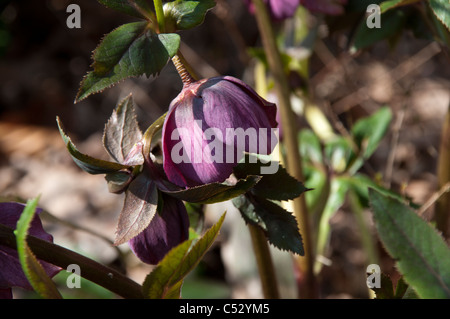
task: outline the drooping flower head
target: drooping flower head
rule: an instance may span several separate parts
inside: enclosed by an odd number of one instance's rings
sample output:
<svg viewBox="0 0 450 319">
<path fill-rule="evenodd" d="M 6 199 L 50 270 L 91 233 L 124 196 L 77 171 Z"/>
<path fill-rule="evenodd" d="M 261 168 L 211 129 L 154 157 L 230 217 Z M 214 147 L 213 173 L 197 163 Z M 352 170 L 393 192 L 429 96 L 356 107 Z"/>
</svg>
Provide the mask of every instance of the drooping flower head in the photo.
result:
<svg viewBox="0 0 450 319">
<path fill-rule="evenodd" d="M 0 244 L 0 298 L 12 298 L 11 287 L 20 287 L 31 290 L 32 288 L 23 271 L 18 256 L 17 251 L 14 249 Z M 0 203 L 0 224 L 8 227 L 12 229 L 16 229 L 16 225 L 25 206 L 24 204 L 13 202 L 8 202 L 4 203 Z M 53 243 L 53 237 L 44 230 L 38 214 L 43 210 L 38 208 L 28 231 L 28 235 L 40 238 Z M 40 261 L 49 278 L 54 276 L 62 269 L 46 262 Z"/>
<path fill-rule="evenodd" d="M 163 162 L 164 171 L 171 182 L 181 187 L 189 187 L 216 182 L 222 182 L 230 176 L 234 167 L 242 157 L 244 152 L 263 154 L 270 154 L 276 145 L 277 140 L 274 128 L 277 128 L 276 115 L 276 106 L 260 97 L 252 88 L 240 80 L 229 76 L 224 76 L 201 80 L 184 86 L 179 95 L 172 101 L 164 123 L 162 132 Z"/>
</svg>

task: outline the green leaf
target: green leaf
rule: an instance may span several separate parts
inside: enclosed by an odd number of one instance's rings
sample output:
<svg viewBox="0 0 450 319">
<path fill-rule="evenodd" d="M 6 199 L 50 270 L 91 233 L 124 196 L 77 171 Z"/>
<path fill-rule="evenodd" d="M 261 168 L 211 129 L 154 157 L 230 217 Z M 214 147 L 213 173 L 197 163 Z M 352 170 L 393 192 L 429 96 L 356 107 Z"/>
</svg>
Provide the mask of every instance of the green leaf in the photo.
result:
<svg viewBox="0 0 450 319">
<path fill-rule="evenodd" d="M 186 1 L 178 0 L 176 1 L 168 2 L 164 4 L 163 8 L 165 17 L 168 25 L 168 29 L 173 31 L 180 30 L 185 30 L 193 28 L 203 23 L 207 11 L 215 6 L 215 0 L 206 0 Z"/>
<path fill-rule="evenodd" d="M 98 2 L 110 8 L 130 15 L 136 17 L 146 19 L 151 11 L 148 1 L 144 0 L 98 0 Z"/>
<path fill-rule="evenodd" d="M 135 144 L 142 140 L 142 133 L 137 122 L 133 102 L 132 96 L 130 93 L 127 97 L 120 101 L 117 107 L 106 124 L 103 136 L 103 144 L 106 150 L 115 161 L 119 163 L 124 163 L 127 156 L 130 152 Z M 134 160 L 134 162 L 140 162 L 141 165 L 144 160 L 141 153 L 139 153 L 141 160 Z"/>
<path fill-rule="evenodd" d="M 369 207 L 369 189 L 372 188 L 376 190 L 385 196 L 389 196 L 401 201 L 406 199 L 399 194 L 378 184 L 368 176 L 364 174 L 357 173 L 357 174 L 348 177 L 342 176 L 341 179 L 345 179 L 348 181 L 349 185 L 357 196 L 359 203 L 364 207 Z M 421 206 L 411 202 L 409 204 L 413 209 L 417 209 Z"/>
<path fill-rule="evenodd" d="M 87 172 L 91 174 L 105 174 L 112 173 L 129 168 L 129 166 L 124 165 L 117 163 L 97 159 L 79 152 L 75 145 L 73 144 L 71 140 L 64 132 L 59 117 L 57 117 L 57 122 L 60 133 L 65 144 L 72 158 L 77 165 L 82 169 Z"/>
<path fill-rule="evenodd" d="M 162 115 L 149 126 L 145 132 L 143 138 L 143 144 L 144 142 L 143 150 L 144 158 L 145 156 L 147 162 L 151 162 L 150 155 L 153 136 L 159 131 L 162 129 L 165 119 L 167 113 L 165 113 Z"/>
<path fill-rule="evenodd" d="M 450 249 L 442 238 L 431 225 L 422 219 L 413 211 L 401 202 L 371 189 L 369 193 L 375 223 L 379 236 L 387 251 L 397 262 L 397 269 L 403 274 L 404 278 L 421 298 L 450 298 Z"/>
<path fill-rule="evenodd" d="M 373 287 L 375 288 L 371 288 L 374 292 L 376 295 L 376 299 L 395 299 L 394 292 L 394 287 L 391 278 L 387 275 L 381 272 L 380 277 L 380 286 L 379 288 Z"/>
<path fill-rule="evenodd" d="M 277 161 L 271 161 L 267 164 L 263 164 L 260 159 L 263 156 L 246 153 L 244 157 L 238 165 L 232 170 L 237 178 L 242 179 L 249 175 L 261 175 L 262 177 L 260 181 L 252 188 L 252 191 L 255 195 L 269 199 L 276 200 L 288 200 L 293 199 L 299 196 L 303 193 L 308 190 L 303 184 L 287 173 L 286 169 Z M 271 167 L 269 174 L 262 174 L 264 168 L 268 168 Z"/>
<path fill-rule="evenodd" d="M 267 238 L 270 243 L 279 249 L 293 252 L 302 256 L 304 255 L 304 251 L 302 239 L 295 217 L 289 212 L 276 203 L 254 196 L 241 196 L 233 199 L 234 206 L 240 211 L 242 216 L 246 222 L 251 223 L 260 227 L 264 231 Z"/>
<path fill-rule="evenodd" d="M 143 293 L 145 297 L 152 299 L 179 298 L 182 282 L 189 272 L 193 270 L 213 243 L 217 236 L 225 218 L 225 212 L 216 224 L 211 227 L 191 248 L 192 240 L 188 240 L 184 242 L 172 249 L 146 278 L 143 284 Z"/>
<path fill-rule="evenodd" d="M 392 117 L 392 113 L 389 107 L 382 107 L 373 114 L 367 118 L 361 119 L 356 122 L 352 128 L 352 133 L 354 138 L 357 145 L 360 149 L 362 153 L 362 157 L 365 159 L 369 158 L 373 153 L 375 151 L 390 125 Z"/>
<path fill-rule="evenodd" d="M 170 33 L 162 34 L 157 34 L 149 28 L 147 22 L 135 22 L 122 25 L 105 36 L 99 45 L 95 50 L 93 56 L 94 63 L 93 64 L 94 70 L 88 73 L 83 80 L 75 100 L 75 102 L 79 102 L 90 95 L 101 91 L 127 78 L 145 75 L 148 77 L 159 73 L 178 50 L 180 41 L 179 35 Z"/>
<path fill-rule="evenodd" d="M 341 173 L 347 170 L 350 165 L 354 166 L 360 163 L 356 163 L 352 164 L 352 159 L 356 160 L 354 151 L 353 151 L 351 142 L 348 138 L 338 135 L 326 142 L 324 149 L 324 154 L 327 162 L 330 163 L 331 167 L 334 172 Z M 358 168 L 361 166 L 359 164 Z"/>
<path fill-rule="evenodd" d="M 39 199 L 38 197 L 28 202 L 17 223 L 17 227 L 14 233 L 16 237 L 18 257 L 24 272 L 33 289 L 43 298 L 56 299 L 61 299 L 62 297 L 53 282 L 35 256 L 29 247 L 26 240 L 27 238 L 28 230 L 33 219 Z"/>
<path fill-rule="evenodd" d="M 380 4 L 381 13 L 383 13 L 391 9 L 401 6 L 407 5 L 413 3 L 420 1 L 418 0 L 388 0 L 390 1 L 385 1 Z"/>
<path fill-rule="evenodd" d="M 127 190 L 123 208 L 120 214 L 115 237 L 114 245 L 119 245 L 128 241 L 143 231 L 150 223 L 157 210 L 158 202 L 158 191 L 155 183 L 143 173 L 140 173 L 130 184 Z"/>
<path fill-rule="evenodd" d="M 235 185 L 229 185 L 218 183 L 213 183 L 177 190 L 161 190 L 169 195 L 188 202 L 208 204 L 220 202 L 228 200 L 243 194 L 247 192 L 261 180 L 261 176 L 253 176 L 251 175 L 246 177 L 248 178 L 238 180 Z"/>
<path fill-rule="evenodd" d="M 443 25 L 445 25 L 448 30 L 450 30 L 450 2 L 447 0 L 430 0 L 429 3 L 430 7 L 431 7 L 433 12 L 437 18 L 441 21 Z"/>
<path fill-rule="evenodd" d="M 406 21 L 406 17 L 404 13 L 400 10 L 390 10 L 380 16 L 381 22 L 381 28 L 369 28 L 366 23 L 366 19 L 363 19 L 357 29 L 353 40 L 353 44 L 350 51 L 353 52 L 363 49 L 372 45 L 380 41 L 391 38 L 395 36 L 402 31 L 402 29 Z"/>
</svg>

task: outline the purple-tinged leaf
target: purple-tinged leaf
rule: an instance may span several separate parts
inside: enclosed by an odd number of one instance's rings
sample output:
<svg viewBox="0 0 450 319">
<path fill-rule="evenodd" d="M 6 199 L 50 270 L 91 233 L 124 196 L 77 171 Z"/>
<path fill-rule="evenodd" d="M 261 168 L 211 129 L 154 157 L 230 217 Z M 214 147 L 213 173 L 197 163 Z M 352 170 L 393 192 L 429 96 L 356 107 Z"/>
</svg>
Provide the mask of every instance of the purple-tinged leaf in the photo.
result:
<svg viewBox="0 0 450 319">
<path fill-rule="evenodd" d="M 113 159 L 117 162 L 123 164 L 136 143 L 140 142 L 142 138 L 142 133 L 137 123 L 132 95 L 130 93 L 127 97 L 120 101 L 117 107 L 113 112 L 105 127 L 103 138 L 103 143 L 106 150 Z M 144 160 L 140 151 L 140 164 L 142 164 Z"/>
<path fill-rule="evenodd" d="M 143 173 L 140 173 L 130 184 L 126 192 L 126 196 L 123 208 L 120 214 L 118 224 L 116 231 L 115 245 L 120 245 L 130 240 L 145 230 L 150 223 L 157 210 L 158 200 L 158 191 L 155 183 Z"/>
<path fill-rule="evenodd" d="M 82 169 L 87 172 L 91 174 L 106 174 L 129 169 L 129 166 L 124 165 L 117 163 L 102 160 L 91 157 L 80 152 L 78 150 L 71 140 L 64 132 L 62 128 L 62 124 L 57 116 L 57 122 L 60 133 L 67 148 L 75 163 Z"/>
</svg>

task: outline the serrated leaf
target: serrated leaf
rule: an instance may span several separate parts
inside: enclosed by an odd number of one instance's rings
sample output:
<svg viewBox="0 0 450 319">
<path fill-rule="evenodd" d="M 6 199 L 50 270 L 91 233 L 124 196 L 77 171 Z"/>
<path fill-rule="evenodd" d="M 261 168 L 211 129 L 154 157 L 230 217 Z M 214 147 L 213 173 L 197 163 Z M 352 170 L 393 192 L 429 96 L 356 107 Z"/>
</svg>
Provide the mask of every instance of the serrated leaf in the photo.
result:
<svg viewBox="0 0 450 319">
<path fill-rule="evenodd" d="M 287 173 L 286 169 L 277 161 L 271 161 L 264 165 L 260 160 L 260 156 L 246 153 L 244 157 L 238 165 L 233 170 L 233 171 L 237 178 L 242 179 L 249 175 L 255 175 L 253 176 L 261 175 L 261 179 L 251 190 L 256 196 L 274 200 L 290 200 L 299 196 L 303 193 L 308 190 L 302 183 Z M 276 168 L 275 173 L 266 174 L 262 174 L 262 168 L 267 168 L 269 167 Z"/>
<path fill-rule="evenodd" d="M 178 50 L 180 41 L 179 35 L 171 33 L 157 34 L 149 28 L 147 22 L 135 22 L 123 25 L 117 28 L 105 36 L 99 45 L 95 50 L 93 56 L 94 63 L 93 64 L 94 70 L 88 73 L 83 80 L 75 100 L 75 102 L 79 102 L 91 94 L 99 92 L 127 78 L 145 75 L 148 77 L 159 73 Z"/>
<path fill-rule="evenodd" d="M 60 133 L 65 144 L 72 158 L 77 165 L 82 169 L 87 172 L 91 174 L 104 174 L 113 173 L 121 170 L 125 170 L 129 168 L 129 166 L 123 165 L 118 163 L 106 161 L 94 158 L 78 151 L 78 150 L 71 140 L 64 132 L 59 117 L 57 117 L 57 122 Z"/>
<path fill-rule="evenodd" d="M 450 249 L 442 238 L 431 225 L 422 219 L 413 211 L 401 202 L 371 189 L 369 193 L 375 224 L 379 236 L 387 251 L 397 262 L 397 269 L 403 274 L 404 278 L 421 298 L 450 298 Z"/>
<path fill-rule="evenodd" d="M 420 1 L 421 0 L 388 0 L 390 1 L 385 1 L 380 4 L 380 9 L 382 14 L 383 13 L 389 10 L 397 7 L 406 5 Z"/>
<path fill-rule="evenodd" d="M 117 107 L 106 124 L 103 136 L 103 144 L 106 150 L 115 161 L 119 163 L 124 163 L 124 162 L 134 145 L 142 140 L 142 133 L 137 122 L 132 95 L 130 93 L 127 97 L 120 101 Z"/>
<path fill-rule="evenodd" d="M 100 3 L 104 5 L 109 8 L 128 14 L 135 17 L 146 19 L 151 11 L 148 1 L 144 0 L 96 0 Z"/>
<path fill-rule="evenodd" d="M 29 247 L 26 240 L 31 221 L 33 220 L 37 206 L 39 198 L 35 198 L 35 199 L 28 201 L 26 206 L 21 215 L 17 223 L 17 227 L 14 233 L 16 237 L 18 255 L 23 270 L 28 280 L 35 291 L 43 298 L 56 299 L 61 299 L 62 297 L 55 285 L 35 256 Z"/>
<path fill-rule="evenodd" d="M 258 226 L 264 231 L 267 238 L 271 244 L 279 249 L 293 252 L 302 256 L 304 255 L 304 251 L 302 239 L 295 217 L 289 212 L 283 209 L 280 205 L 262 198 L 251 196 L 240 196 L 240 197 L 233 199 L 233 203 L 240 212 L 245 221 Z"/>
<path fill-rule="evenodd" d="M 247 192 L 261 180 L 261 176 L 253 176 L 251 175 L 246 177 L 248 178 L 238 180 L 235 185 L 229 185 L 218 183 L 213 183 L 192 187 L 186 189 L 172 190 L 165 190 L 160 188 L 161 190 L 169 195 L 188 202 L 195 203 L 210 204 L 225 201 L 234 198 Z"/>
<path fill-rule="evenodd" d="M 360 204 L 364 207 L 369 207 L 369 189 L 372 188 L 384 195 L 392 197 L 398 200 L 404 200 L 404 198 L 399 194 L 378 184 L 368 176 L 360 173 L 355 174 L 355 175 L 347 177 L 342 176 L 340 179 L 346 179 L 349 185 L 354 192 L 358 199 Z M 417 209 L 421 206 L 411 202 L 409 204 L 413 209 Z"/>
<path fill-rule="evenodd" d="M 176 31 L 177 30 L 185 30 L 193 28 L 201 24 L 204 20 L 207 11 L 215 6 L 215 0 L 209 0 L 182 1 L 178 0 L 176 1 L 168 2 L 164 4 L 163 8 L 165 17 L 167 21 L 170 30 Z"/>
<path fill-rule="evenodd" d="M 211 227 L 191 248 L 192 240 L 188 240 L 173 248 L 146 278 L 143 284 L 143 293 L 145 297 L 152 299 L 174 298 L 178 297 L 181 288 L 182 282 L 188 273 L 195 268 L 216 238 L 223 223 L 225 216 L 225 212 L 216 224 Z"/>
<path fill-rule="evenodd" d="M 158 191 L 155 183 L 143 173 L 140 173 L 130 184 L 127 190 L 123 208 L 119 217 L 114 244 L 119 245 L 128 241 L 146 229 L 150 223 L 157 210 L 158 202 Z"/>
<path fill-rule="evenodd" d="M 450 32 L 450 2 L 447 0 L 429 0 L 429 4 L 432 9 L 432 10 L 435 15 Z"/>
</svg>

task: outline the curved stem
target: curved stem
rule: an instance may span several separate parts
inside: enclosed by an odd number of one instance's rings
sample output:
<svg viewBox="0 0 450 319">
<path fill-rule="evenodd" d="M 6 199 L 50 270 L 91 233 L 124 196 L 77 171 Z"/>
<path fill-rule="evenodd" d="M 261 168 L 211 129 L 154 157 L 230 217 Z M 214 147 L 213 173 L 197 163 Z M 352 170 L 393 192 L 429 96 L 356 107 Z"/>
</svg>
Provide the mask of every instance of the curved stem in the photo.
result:
<svg viewBox="0 0 450 319">
<path fill-rule="evenodd" d="M 252 0 L 255 8 L 256 18 L 270 70 L 274 78 L 275 88 L 278 98 L 278 105 L 280 110 L 281 120 L 281 124 L 283 128 L 283 136 L 286 153 L 285 161 L 288 172 L 298 180 L 303 181 L 302 160 L 300 155 L 297 137 L 297 129 L 295 119 L 295 115 L 291 107 L 289 85 L 284 69 L 280 53 L 277 46 L 275 37 L 271 22 L 266 6 L 262 0 Z M 305 257 L 296 257 L 299 268 L 298 278 L 299 286 L 299 293 L 300 297 L 309 298 L 316 298 L 318 294 L 316 281 L 313 270 L 314 254 L 310 231 L 311 230 L 309 218 L 304 196 L 300 196 L 293 200 L 293 207 L 294 211 L 304 243 Z"/>
<path fill-rule="evenodd" d="M 261 281 L 264 298 L 269 299 L 278 299 L 279 295 L 275 271 L 274 268 L 268 245 L 267 240 L 262 230 L 258 227 L 249 223 L 248 225 L 252 241 L 253 248 L 255 255 Z"/>
</svg>

